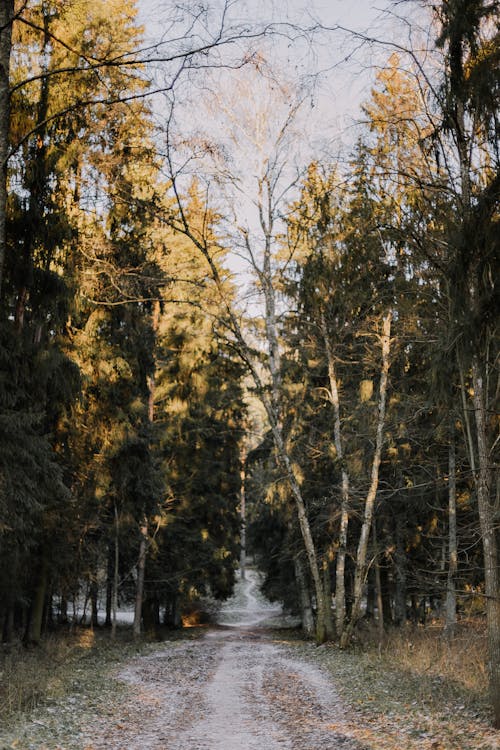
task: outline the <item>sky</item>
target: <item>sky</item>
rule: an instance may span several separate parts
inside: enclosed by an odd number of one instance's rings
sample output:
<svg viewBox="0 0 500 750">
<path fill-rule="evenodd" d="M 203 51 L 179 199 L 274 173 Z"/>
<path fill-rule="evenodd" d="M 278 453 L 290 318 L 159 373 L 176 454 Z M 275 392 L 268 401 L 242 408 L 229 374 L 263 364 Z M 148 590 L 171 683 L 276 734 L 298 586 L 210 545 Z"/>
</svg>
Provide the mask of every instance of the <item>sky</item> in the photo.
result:
<svg viewBox="0 0 500 750">
<path fill-rule="evenodd" d="M 292 40 L 288 32 L 272 37 L 262 50 L 276 72 L 277 88 L 284 82 L 292 90 L 314 80 L 313 88 L 306 87 L 307 101 L 301 109 L 301 118 L 297 118 L 298 136 L 294 141 L 296 152 L 289 147 L 286 154 L 287 170 L 281 176 L 284 185 L 293 184 L 293 176 L 315 157 L 329 163 L 348 159 L 358 132 L 356 123 L 361 117 L 360 104 L 368 99 L 377 69 L 389 56 L 387 50 L 377 46 L 363 45 L 351 34 L 338 30 L 321 34 L 309 45 L 302 36 Z M 265 153 L 259 167 L 257 149 L 253 149 L 251 138 L 246 138 L 237 117 L 256 114 L 262 104 L 266 105 L 266 86 L 272 88 L 272 75 L 264 82 L 263 92 L 259 93 L 259 83 L 253 84 L 251 65 L 231 73 L 209 72 L 198 89 L 195 79 L 187 86 L 179 86 L 179 98 L 186 90 L 191 101 L 176 102 L 177 132 L 188 142 L 186 160 L 194 165 L 185 177 L 199 176 L 207 165 L 193 161 L 190 155 L 191 144 L 197 134 L 204 132 L 220 144 L 223 154 L 229 154 L 227 171 L 234 170 L 227 185 L 230 192 L 236 185 L 238 192 L 227 199 L 223 213 L 232 219 L 234 225 L 247 227 L 258 245 L 259 222 L 255 207 L 255 179 L 265 160 Z M 300 0 L 230 0 L 234 22 L 272 21 L 295 23 L 302 28 L 311 26 L 316 19 L 332 29 L 337 25 L 378 38 L 389 39 L 394 32 L 394 20 L 387 11 L 391 4 L 388 0 L 309 0 L 306 9 Z M 175 38 L 177 32 L 170 26 L 173 3 L 168 0 L 137 0 L 141 21 L 145 27 L 145 42 L 152 45 L 162 37 L 168 40 Z M 237 239 L 228 242 L 233 249 L 232 271 L 241 277 L 243 286 L 248 288 L 247 266 L 237 251 Z M 218 200 L 225 201 L 223 182 L 206 173 L 202 176 L 219 191 Z M 266 117 L 279 119 L 287 111 L 277 97 L 274 111 L 268 107 Z M 155 107 L 158 119 L 164 117 L 160 98 Z M 223 0 L 209 0 L 210 8 L 218 8 Z M 230 136 L 239 128 L 240 138 Z M 294 196 L 286 191 L 286 200 Z"/>
<path fill-rule="evenodd" d="M 282 65 L 289 75 L 303 77 L 308 72 L 320 73 L 315 93 L 316 120 L 320 122 L 326 140 L 348 142 L 354 141 L 353 121 L 358 117 L 360 104 L 368 98 L 375 73 L 376 65 L 382 60 L 380 49 L 359 48 L 359 43 L 341 32 L 332 32 L 316 39 L 313 50 L 301 43 L 290 44 L 287 39 L 274 39 L 272 52 L 278 66 Z M 238 0 L 233 4 L 233 15 L 235 19 L 287 21 L 295 22 L 303 26 L 310 26 L 314 20 L 320 20 L 322 24 L 332 27 L 339 25 L 358 32 L 365 32 L 376 37 L 389 38 L 393 34 L 394 22 L 389 13 L 392 3 L 388 0 L 308 0 Z M 169 0 L 137 0 L 141 21 L 146 27 L 146 39 L 151 42 L 157 40 L 168 26 L 172 4 Z M 215 8 L 220 4 L 220 0 L 214 0 L 208 4 Z"/>
</svg>

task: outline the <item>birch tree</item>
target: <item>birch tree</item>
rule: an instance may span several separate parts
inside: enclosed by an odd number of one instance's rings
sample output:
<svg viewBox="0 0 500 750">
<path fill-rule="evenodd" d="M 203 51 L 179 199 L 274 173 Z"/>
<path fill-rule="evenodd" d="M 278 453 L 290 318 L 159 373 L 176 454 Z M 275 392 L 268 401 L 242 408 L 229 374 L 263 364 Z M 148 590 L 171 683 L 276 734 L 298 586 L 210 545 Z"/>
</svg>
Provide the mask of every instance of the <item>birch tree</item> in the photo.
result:
<svg viewBox="0 0 500 750">
<path fill-rule="evenodd" d="M 235 172 L 235 160 L 219 161 L 213 174 L 221 190 L 220 198 L 226 219 L 227 239 L 247 265 L 253 278 L 253 290 L 260 302 L 252 303 L 254 312 L 250 327 L 231 302 L 224 287 L 224 280 L 215 262 L 218 246 L 201 231 L 192 231 L 184 211 L 181 192 L 175 171 L 173 142 L 169 143 L 169 171 L 178 203 L 179 219 L 173 219 L 173 225 L 188 236 L 206 259 L 213 281 L 226 305 L 233 345 L 247 368 L 266 413 L 274 444 L 276 460 L 286 478 L 295 506 L 316 599 L 316 638 L 320 643 L 332 636 L 331 605 L 325 595 L 318 556 L 301 489 L 301 472 L 290 456 L 283 420 L 282 344 L 280 334 L 280 318 L 282 314 L 278 290 L 279 276 L 277 255 L 279 234 L 283 229 L 279 213 L 285 209 L 287 196 L 293 188 L 296 180 L 288 161 L 292 130 L 300 105 L 291 95 L 291 91 L 273 79 L 262 78 L 254 72 L 246 82 L 245 96 L 241 96 L 243 87 L 241 81 L 231 89 L 232 99 L 211 92 L 213 99 L 212 113 L 216 110 L 222 113 L 228 140 L 216 154 L 233 149 L 240 164 L 245 164 L 245 172 Z"/>
<path fill-rule="evenodd" d="M 384 246 L 378 226 L 380 222 L 376 195 L 371 197 L 361 149 L 356 176 L 349 191 L 342 187 L 335 169 L 330 174 L 322 175 L 317 165 L 311 165 L 299 199 L 294 205 L 289 220 L 289 243 L 297 247 L 298 269 L 298 306 L 297 329 L 305 320 L 312 330 L 302 345 L 309 348 L 310 359 L 320 356 L 326 385 L 320 392 L 325 393 L 331 408 L 330 424 L 327 433 L 323 422 L 323 440 L 329 434 L 334 456 L 331 481 L 330 516 L 338 518 L 331 547 L 336 561 L 336 585 L 335 600 L 337 633 L 343 646 L 347 645 L 359 615 L 360 594 L 364 585 L 369 534 L 374 511 L 384 439 L 392 310 L 390 288 L 385 279 L 388 269 Z M 346 588 L 345 584 L 348 531 L 361 492 L 362 472 L 355 457 L 358 451 L 372 455 L 365 500 L 364 521 L 361 527 L 357 554 L 354 599 L 349 625 L 346 626 Z M 354 432 L 359 408 L 375 411 L 372 452 Z M 381 377 L 377 405 L 372 400 L 373 381 L 379 371 Z M 371 340 L 379 342 L 369 350 L 359 347 L 359 341 L 366 337 Z"/>
</svg>

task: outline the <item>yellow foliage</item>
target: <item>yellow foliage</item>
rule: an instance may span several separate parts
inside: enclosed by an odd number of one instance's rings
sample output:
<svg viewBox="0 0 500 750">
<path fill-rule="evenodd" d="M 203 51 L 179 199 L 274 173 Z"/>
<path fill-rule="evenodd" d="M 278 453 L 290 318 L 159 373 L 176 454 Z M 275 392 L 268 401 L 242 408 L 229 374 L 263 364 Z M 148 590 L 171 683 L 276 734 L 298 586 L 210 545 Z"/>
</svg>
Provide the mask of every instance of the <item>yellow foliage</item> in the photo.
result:
<svg viewBox="0 0 500 750">
<path fill-rule="evenodd" d="M 304 480 L 304 476 L 303 472 L 301 468 L 297 463 L 293 463 L 292 466 L 294 476 L 299 485 L 303 485 L 302 484 Z"/>
<path fill-rule="evenodd" d="M 370 400 L 373 395 L 373 379 L 366 379 L 361 381 L 359 388 L 360 398 L 361 402 L 365 402 Z"/>
<path fill-rule="evenodd" d="M 173 415 L 181 415 L 187 413 L 188 409 L 188 405 L 187 402 L 177 397 L 173 397 L 168 404 L 167 409 L 168 412 Z"/>
<path fill-rule="evenodd" d="M 354 476 L 358 476 L 362 474 L 363 468 L 362 451 L 358 449 L 348 460 L 348 465 L 350 474 Z"/>
<path fill-rule="evenodd" d="M 328 455 L 331 459 L 335 460 L 337 457 L 337 450 L 334 444 L 330 443 L 328 447 Z"/>
</svg>

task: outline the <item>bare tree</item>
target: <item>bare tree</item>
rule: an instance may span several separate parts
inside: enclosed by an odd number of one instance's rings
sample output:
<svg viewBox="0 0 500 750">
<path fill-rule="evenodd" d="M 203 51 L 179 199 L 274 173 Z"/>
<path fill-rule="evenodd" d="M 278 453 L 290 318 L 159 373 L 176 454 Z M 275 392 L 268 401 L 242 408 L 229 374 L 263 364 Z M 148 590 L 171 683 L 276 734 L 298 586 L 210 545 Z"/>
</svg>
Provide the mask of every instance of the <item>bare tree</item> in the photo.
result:
<svg viewBox="0 0 500 750">
<path fill-rule="evenodd" d="M 292 129 L 302 101 L 291 99 L 291 90 L 281 86 L 275 78 L 264 78 L 254 75 L 243 98 L 241 76 L 235 92 L 244 111 L 237 112 L 235 105 L 212 92 L 213 106 L 225 116 L 226 154 L 230 143 L 237 148 L 237 164 L 244 165 L 244 171 L 237 173 L 234 162 L 225 158 L 214 176 L 221 190 L 220 197 L 229 218 L 226 242 L 230 242 L 249 269 L 258 301 L 252 300 L 253 324 L 249 327 L 242 314 L 235 308 L 226 288 L 221 270 L 215 259 L 220 249 L 207 232 L 193 230 L 184 211 L 178 171 L 174 167 L 172 141 L 167 146 L 167 159 L 174 192 L 178 202 L 179 218 L 172 217 L 173 225 L 188 236 L 204 256 L 227 311 L 230 322 L 233 345 L 248 369 L 259 397 L 265 409 L 274 444 L 276 459 L 288 483 L 296 511 L 315 594 L 317 607 L 316 638 L 321 642 L 332 637 L 331 602 L 325 595 L 318 557 L 301 489 L 301 472 L 292 459 L 283 426 L 283 388 L 281 364 L 280 317 L 279 276 L 277 264 L 278 237 L 283 230 L 281 216 L 297 182 L 296 175 L 288 166 Z M 255 338 L 262 322 L 262 339 Z M 211 148 L 211 153 L 221 154 L 224 150 Z"/>
<path fill-rule="evenodd" d="M 341 647 L 347 647 L 354 628 L 360 617 L 363 592 L 367 567 L 367 559 L 368 545 L 374 510 L 379 478 L 379 472 L 383 446 L 390 357 L 392 312 L 388 312 L 383 318 L 380 339 L 382 355 L 379 389 L 378 414 L 374 452 L 372 460 L 370 485 L 365 500 L 364 515 L 357 549 L 354 584 L 354 599 L 349 623 L 342 633 L 340 641 Z"/>
<path fill-rule="evenodd" d="M 41 21 L 37 15 L 38 7 L 23 0 L 3 0 L 0 4 L 0 291 L 1 295 L 6 239 L 7 166 L 9 161 L 26 142 L 44 132 L 49 124 L 65 118 L 71 113 L 92 113 L 105 105 L 124 104 L 138 99 L 153 98 L 161 94 L 173 95 L 183 88 L 187 91 L 193 88 L 196 74 L 214 68 L 240 69 L 253 59 L 252 45 L 257 40 L 276 33 L 298 34 L 291 25 L 262 22 L 246 23 L 237 19 L 234 12 L 237 2 L 223 0 L 218 7 L 198 3 L 172 4 L 168 18 L 162 18 L 160 38 L 147 46 L 133 45 L 127 51 L 112 46 L 106 51 L 88 50 L 82 36 L 82 45 L 76 47 Z M 82 80 L 89 80 L 88 90 L 83 95 L 80 88 L 74 99 L 49 110 L 33 124 L 27 118 L 27 130 L 16 134 L 16 142 L 10 142 L 10 101 L 16 92 L 40 83 L 47 88 L 49 78 L 55 88 L 58 80 L 73 76 L 80 87 Z M 13 84 L 11 66 L 12 29 L 14 25 L 24 26 L 45 39 L 48 46 L 67 53 L 67 61 L 46 69 L 40 69 Z M 123 84 L 117 87 L 104 79 L 115 71 L 121 71 L 132 80 L 141 81 L 145 85 L 128 90 Z M 73 2 L 64 3 L 63 12 L 71 8 Z"/>
</svg>

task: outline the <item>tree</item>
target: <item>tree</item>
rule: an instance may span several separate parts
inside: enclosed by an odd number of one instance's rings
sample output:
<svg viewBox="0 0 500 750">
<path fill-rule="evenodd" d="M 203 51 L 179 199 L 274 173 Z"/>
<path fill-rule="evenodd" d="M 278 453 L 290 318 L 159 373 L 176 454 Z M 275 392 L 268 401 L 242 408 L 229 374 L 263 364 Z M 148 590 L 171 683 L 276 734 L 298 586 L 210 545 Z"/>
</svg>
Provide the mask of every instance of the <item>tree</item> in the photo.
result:
<svg viewBox="0 0 500 750">
<path fill-rule="evenodd" d="M 483 545 L 490 670 L 490 689 L 495 725 L 500 728 L 500 595 L 498 537 L 495 526 L 495 499 L 492 470 L 493 441 L 488 416 L 489 396 L 487 384 L 490 375 L 491 361 L 489 354 L 497 322 L 490 312 L 495 292 L 491 271 L 494 254 L 498 251 L 498 208 L 500 193 L 500 174 L 495 142 L 497 137 L 498 86 L 492 85 L 491 74 L 497 65 L 499 4 L 479 1 L 470 3 L 446 0 L 436 9 L 441 29 L 437 42 L 445 54 L 441 96 L 439 102 L 443 118 L 442 134 L 447 147 L 451 147 L 458 170 L 458 190 L 456 194 L 456 228 L 449 238 L 448 251 L 449 270 L 456 284 L 452 292 L 453 318 L 457 325 L 458 349 L 470 362 L 477 447 L 476 493 Z M 449 169 L 453 171 L 453 162 L 448 161 Z"/>
<path fill-rule="evenodd" d="M 0 289 L 2 281 L 2 274 L 6 248 L 6 216 L 7 194 L 7 167 L 10 121 L 10 66 L 12 23 L 14 12 L 14 0 L 2 3 L 0 10 Z"/>
<path fill-rule="evenodd" d="M 252 378 L 256 391 L 265 409 L 273 439 L 277 463 L 285 474 L 295 506 L 315 593 L 317 610 L 316 639 L 321 642 L 332 636 L 330 600 L 325 595 L 315 546 L 300 485 L 300 471 L 291 459 L 284 428 L 282 394 L 281 351 L 278 304 L 276 242 L 280 227 L 279 213 L 285 197 L 295 180 L 289 183 L 285 156 L 290 131 L 301 102 L 289 104 L 289 92 L 284 86 L 275 98 L 280 107 L 271 113 L 266 102 L 273 89 L 273 83 L 261 78 L 262 92 L 255 85 L 249 93 L 256 103 L 256 111 L 252 112 L 244 101 L 242 121 L 235 119 L 230 105 L 220 102 L 220 111 L 226 112 L 228 125 L 236 131 L 244 133 L 245 148 L 250 148 L 256 167 L 256 184 L 251 186 L 249 195 L 245 180 L 225 167 L 221 172 L 221 179 L 225 181 L 225 188 L 232 192 L 232 202 L 229 211 L 237 211 L 239 205 L 253 205 L 256 218 L 256 231 L 237 213 L 231 223 L 234 241 L 249 263 L 264 310 L 262 338 L 256 349 L 250 342 L 236 311 L 230 302 L 224 289 L 223 279 L 214 261 L 218 245 L 210 241 L 202 231 L 190 227 L 181 202 L 171 151 L 169 155 L 170 176 L 173 180 L 174 192 L 179 202 L 180 221 L 174 221 L 173 225 L 188 236 L 198 248 L 207 261 L 213 280 L 226 306 L 232 342 Z"/>
</svg>

